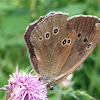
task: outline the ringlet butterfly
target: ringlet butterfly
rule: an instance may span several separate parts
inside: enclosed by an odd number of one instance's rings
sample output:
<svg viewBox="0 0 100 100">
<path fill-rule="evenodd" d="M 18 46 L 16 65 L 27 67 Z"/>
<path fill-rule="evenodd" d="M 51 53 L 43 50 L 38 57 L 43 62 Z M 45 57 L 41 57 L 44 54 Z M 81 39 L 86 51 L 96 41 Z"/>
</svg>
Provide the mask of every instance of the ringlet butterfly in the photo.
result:
<svg viewBox="0 0 100 100">
<path fill-rule="evenodd" d="M 50 89 L 52 89 L 53 84 L 58 81 L 63 79 L 70 74 L 81 64 L 82 64 L 85 59 L 91 54 L 93 50 L 100 41 L 100 19 L 95 16 L 85 15 L 80 15 L 74 16 L 68 19 L 68 15 L 64 13 L 58 12 L 51 12 L 44 16 L 45 17 L 40 17 L 40 19 L 33 23 L 32 23 L 27 27 L 24 38 L 29 50 L 30 58 L 32 64 L 35 70 L 40 76 L 40 80 L 41 80 L 48 84 L 47 87 Z"/>
</svg>

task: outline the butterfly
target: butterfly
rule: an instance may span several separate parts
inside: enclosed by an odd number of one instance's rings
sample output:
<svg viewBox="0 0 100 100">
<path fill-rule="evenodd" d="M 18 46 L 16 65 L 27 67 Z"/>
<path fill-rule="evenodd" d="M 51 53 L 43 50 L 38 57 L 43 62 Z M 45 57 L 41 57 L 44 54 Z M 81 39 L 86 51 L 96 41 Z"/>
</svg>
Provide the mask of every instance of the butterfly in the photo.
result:
<svg viewBox="0 0 100 100">
<path fill-rule="evenodd" d="M 89 56 L 100 41 L 100 20 L 99 18 L 95 16 L 85 15 L 79 15 L 68 18 L 68 14 L 59 12 L 51 12 L 46 15 L 42 17 L 40 17 L 40 19 L 30 24 L 29 25 L 26 30 L 24 37 L 26 43 L 29 50 L 30 58 L 30 60 L 34 68 L 34 69 L 40 77 L 40 81 L 41 80 L 48 84 L 47 87 L 50 89 L 52 89 L 54 83 L 58 81 L 62 80 L 73 72 L 79 65 L 83 63 L 88 56 Z"/>
</svg>

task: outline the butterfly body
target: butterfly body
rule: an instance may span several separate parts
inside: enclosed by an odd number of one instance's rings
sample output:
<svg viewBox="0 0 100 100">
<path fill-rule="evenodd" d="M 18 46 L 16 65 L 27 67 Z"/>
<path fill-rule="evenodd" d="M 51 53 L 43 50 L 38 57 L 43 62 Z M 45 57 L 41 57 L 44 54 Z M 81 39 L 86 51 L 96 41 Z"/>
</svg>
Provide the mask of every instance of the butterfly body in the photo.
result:
<svg viewBox="0 0 100 100">
<path fill-rule="evenodd" d="M 40 75 L 40 79 L 49 84 L 49 85 L 52 84 L 53 86 L 53 83 L 62 79 L 67 76 L 75 70 L 90 54 L 96 46 L 100 41 L 100 19 L 96 17 L 90 16 L 84 16 L 82 15 L 78 16 L 68 19 L 68 14 L 58 13 L 53 12 L 48 14 L 44 17 L 41 17 L 39 20 L 34 23 L 30 24 L 27 29 L 25 35 L 25 40 L 27 45 L 29 49 L 30 59 L 33 66 L 36 72 Z"/>
</svg>

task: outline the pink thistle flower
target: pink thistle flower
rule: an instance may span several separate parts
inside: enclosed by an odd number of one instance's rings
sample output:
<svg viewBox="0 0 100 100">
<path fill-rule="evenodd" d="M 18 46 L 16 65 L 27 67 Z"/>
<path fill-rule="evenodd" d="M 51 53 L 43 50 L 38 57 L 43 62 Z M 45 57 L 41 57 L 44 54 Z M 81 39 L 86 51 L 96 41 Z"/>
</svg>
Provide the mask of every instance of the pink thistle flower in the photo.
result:
<svg viewBox="0 0 100 100">
<path fill-rule="evenodd" d="M 7 81 L 9 81 L 8 85 L 7 85 L 3 88 L 2 89 L 6 90 L 7 96 L 6 95 L 6 100 L 46 100 L 47 98 L 47 91 L 43 82 L 39 81 L 39 77 L 37 75 L 33 76 L 31 73 L 32 71 L 28 74 L 24 74 L 26 73 L 21 71 L 19 72 L 18 73 L 18 68 L 17 66 L 16 71 L 16 72 L 12 74 L 14 75 L 10 75 L 10 79 Z"/>
</svg>

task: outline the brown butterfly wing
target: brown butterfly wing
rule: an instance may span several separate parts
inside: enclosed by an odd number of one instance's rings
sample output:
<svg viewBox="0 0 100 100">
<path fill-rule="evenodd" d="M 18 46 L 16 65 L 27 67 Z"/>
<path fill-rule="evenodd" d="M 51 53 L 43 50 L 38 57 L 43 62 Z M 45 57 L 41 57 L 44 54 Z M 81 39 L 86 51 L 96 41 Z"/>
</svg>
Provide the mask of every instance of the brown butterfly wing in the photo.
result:
<svg viewBox="0 0 100 100">
<path fill-rule="evenodd" d="M 67 24 L 67 16 L 66 14 L 58 13 L 50 13 L 39 23 L 38 24 L 34 30 L 33 28 L 33 30 L 30 37 L 30 42 L 34 47 L 35 54 L 38 62 L 38 70 L 40 75 L 43 79 L 44 80 L 54 80 L 55 78 L 54 73 L 63 67 L 63 65 L 66 61 L 70 53 L 71 49 L 73 46 L 75 39 L 76 35 L 75 31 L 70 28 Z M 68 39 L 70 39 L 70 44 L 67 44 L 67 38 Z M 40 37 L 42 37 L 42 40 L 40 40 Z M 63 42 L 66 43 L 64 46 L 63 43 Z M 66 39 L 66 41 L 62 41 L 65 39 Z M 35 60 L 32 58 L 31 58 L 31 59 Z M 48 34 L 50 35 L 47 35 Z M 34 63 L 33 64 L 34 66 Z"/>
<path fill-rule="evenodd" d="M 46 17 L 42 16 L 44 17 L 40 17 L 40 19 L 30 24 L 29 25 L 26 29 L 26 31 L 24 37 L 26 43 L 29 50 L 30 58 L 32 64 L 36 72 L 39 73 L 38 68 L 38 63 L 34 50 L 34 46 L 31 44 L 30 39 L 32 31 L 37 27 L 37 25 Z M 50 14 L 55 14 L 53 12 Z"/>
<path fill-rule="evenodd" d="M 75 43 L 67 60 L 67 61 L 62 69 L 57 73 L 55 74 L 58 76 L 56 80 L 58 80 L 62 79 L 70 74 L 85 60 L 91 53 L 96 46 L 100 41 L 100 19 L 92 16 L 76 16 L 78 17 L 74 17 L 68 20 L 68 22 L 69 26 L 70 26 L 74 29 L 76 30 L 76 34 L 77 34 Z"/>
<path fill-rule="evenodd" d="M 38 68 L 38 64 L 36 56 L 34 51 L 34 47 L 31 43 L 30 41 L 30 37 L 33 29 L 37 26 L 37 24 L 43 20 L 44 18 L 45 17 L 41 17 L 38 21 L 35 22 L 30 24 L 27 28 L 25 33 L 24 38 L 29 50 L 30 58 L 33 58 L 34 58 L 34 61 L 33 60 L 33 59 L 31 60 L 32 64 L 34 63 L 34 69 L 35 69 L 37 73 L 39 73 Z"/>
</svg>

